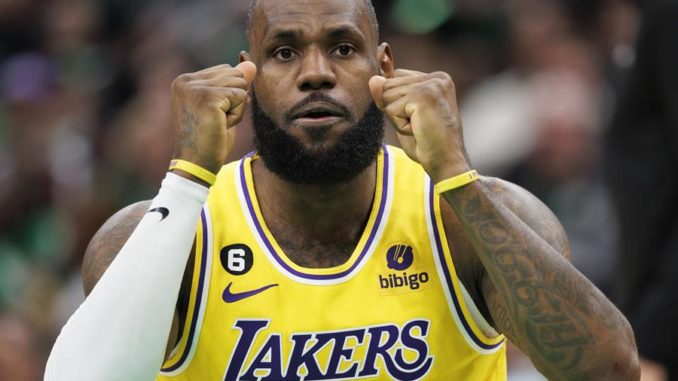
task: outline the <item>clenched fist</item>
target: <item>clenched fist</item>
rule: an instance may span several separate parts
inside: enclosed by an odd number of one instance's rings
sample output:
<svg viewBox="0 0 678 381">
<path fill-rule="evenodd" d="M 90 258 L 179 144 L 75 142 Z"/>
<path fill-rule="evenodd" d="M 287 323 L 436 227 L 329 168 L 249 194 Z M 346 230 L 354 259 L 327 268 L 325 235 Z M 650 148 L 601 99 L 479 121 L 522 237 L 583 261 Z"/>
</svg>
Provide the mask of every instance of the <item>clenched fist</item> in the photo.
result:
<svg viewBox="0 0 678 381">
<path fill-rule="evenodd" d="M 454 84 L 448 74 L 439 72 L 429 74 L 415 71 L 397 69 L 392 79 L 374 75 L 368 83 L 375 102 L 383 111 L 395 129 L 403 149 L 410 158 L 420 163 L 435 183 L 462 173 L 469 169 L 464 150 L 462 132 Z"/>
<path fill-rule="evenodd" d="M 172 112 L 175 146 L 173 159 L 183 159 L 194 163 L 214 173 L 218 172 L 233 145 L 235 130 L 231 128 L 241 121 L 247 100 L 248 90 L 256 72 L 256 66 L 247 60 L 234 67 L 227 65 L 214 66 L 194 73 L 180 75 L 172 84 Z"/>
</svg>

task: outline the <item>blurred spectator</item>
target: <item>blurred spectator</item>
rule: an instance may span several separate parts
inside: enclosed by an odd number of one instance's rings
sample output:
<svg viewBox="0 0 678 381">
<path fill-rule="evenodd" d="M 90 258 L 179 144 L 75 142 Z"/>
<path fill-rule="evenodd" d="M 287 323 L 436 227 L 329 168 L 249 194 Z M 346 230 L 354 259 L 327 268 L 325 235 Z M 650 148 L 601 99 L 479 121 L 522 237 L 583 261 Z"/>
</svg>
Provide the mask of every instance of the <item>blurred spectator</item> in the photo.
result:
<svg viewBox="0 0 678 381">
<path fill-rule="evenodd" d="M 616 228 L 608 193 L 603 186 L 599 168 L 599 95 L 580 78 L 565 73 L 542 74 L 534 79 L 533 120 L 536 130 L 535 143 L 528 156 L 506 174 L 506 178 L 525 187 L 546 203 L 559 218 L 569 237 L 572 250 L 572 261 L 576 267 L 605 292 L 611 291 L 612 272 L 616 235 Z"/>
<path fill-rule="evenodd" d="M 636 62 L 618 104 L 617 110 L 608 136 L 607 159 L 608 179 L 613 192 L 621 226 L 620 259 L 617 282 L 619 294 L 618 303 L 634 328 L 640 355 L 646 359 L 644 380 L 678 380 L 678 353 L 674 346 L 677 339 L 675 324 L 678 319 L 678 278 L 675 273 L 678 268 L 678 48 L 678 1 L 650 2 L 645 10 L 642 30 L 636 52 Z M 668 372 L 668 379 L 661 375 L 661 366 Z"/>
<path fill-rule="evenodd" d="M 543 73 L 566 71 L 578 77 L 590 76 L 590 54 L 580 40 L 575 42 L 561 4 L 554 0 L 518 0 L 509 3 L 509 29 L 511 49 L 510 64 L 505 70 L 478 83 L 462 101 L 462 118 L 464 122 L 466 144 L 475 166 L 484 173 L 501 174 L 525 158 L 533 148 L 536 141 L 537 127 L 534 122 L 539 99 L 533 88 L 533 79 Z M 571 54 L 561 54 L 569 48 Z"/>
<path fill-rule="evenodd" d="M 602 289 L 609 292 L 612 280 L 612 264 L 616 231 L 608 195 L 602 183 L 599 168 L 599 139 L 604 108 L 605 83 L 594 52 L 595 46 L 577 34 L 572 23 L 568 23 L 563 4 L 553 1 L 520 0 L 511 3 L 509 23 L 512 37 L 514 64 L 504 71 L 479 83 L 462 102 L 462 113 L 468 150 L 475 167 L 485 173 L 504 177 L 530 190 L 549 206 L 560 219 L 571 241 L 574 265 Z"/>
<path fill-rule="evenodd" d="M 571 243 L 573 264 L 607 294 L 611 292 L 615 281 L 613 267 L 617 236 L 616 220 L 609 194 L 602 180 L 600 144 L 612 94 L 609 90 L 608 79 L 616 80 L 617 71 L 609 73 L 605 69 L 628 66 L 633 54 L 621 49 L 632 44 L 635 32 L 637 9 L 629 3 L 616 1 L 598 3 L 584 20 L 571 18 L 566 15 L 579 14 L 581 5 L 555 1 L 519 0 L 509 2 L 510 64 L 505 70 L 476 84 L 460 102 L 468 151 L 474 166 L 484 173 L 500 176 L 527 188 L 551 208 L 563 224 Z M 510 374 L 517 380 L 543 380 L 518 351 L 509 351 Z M 593 39 L 587 33 L 592 31 L 600 31 Z M 602 62 L 613 62 L 603 67 Z"/>
<path fill-rule="evenodd" d="M 10 381 L 36 381 L 42 378 L 41 368 L 36 366 L 39 362 L 38 352 L 36 338 L 31 332 L 30 328 L 18 318 L 0 314 L 0 379 Z"/>
</svg>

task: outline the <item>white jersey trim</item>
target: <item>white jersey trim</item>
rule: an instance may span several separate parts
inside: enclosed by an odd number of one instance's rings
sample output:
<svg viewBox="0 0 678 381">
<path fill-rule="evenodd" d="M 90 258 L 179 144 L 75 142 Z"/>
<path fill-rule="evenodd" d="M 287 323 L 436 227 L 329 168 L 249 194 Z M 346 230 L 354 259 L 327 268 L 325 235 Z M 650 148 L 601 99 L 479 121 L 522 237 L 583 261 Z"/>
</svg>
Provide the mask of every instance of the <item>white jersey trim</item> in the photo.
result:
<svg viewBox="0 0 678 381">
<path fill-rule="evenodd" d="M 187 357 L 183 361 L 177 369 L 170 371 L 162 371 L 159 373 L 165 376 L 172 377 L 179 375 L 184 372 L 191 362 L 194 356 L 200 337 L 201 330 L 207 304 L 209 292 L 213 258 L 213 227 L 207 202 L 203 208 L 203 212 L 205 217 L 205 222 L 203 228 L 203 246 L 207 251 L 204 259 L 202 258 L 205 268 L 205 272 L 203 280 L 203 288 L 201 298 L 198 302 L 199 307 L 195 330 L 191 342 L 187 343 L 190 347 Z M 178 344 L 172 351 L 172 358 L 178 349 Z M 184 329 L 183 335 L 190 335 Z M 197 292 L 197 290 L 193 290 L 190 292 Z M 195 253 L 196 257 L 199 254 Z"/>
<path fill-rule="evenodd" d="M 292 273 L 282 266 L 274 257 L 274 255 L 265 243 L 263 238 L 256 226 L 252 214 L 248 209 L 247 203 L 243 187 L 242 171 L 238 169 L 235 170 L 235 177 L 237 193 L 243 213 L 256 241 L 261 249 L 265 254 L 270 263 L 281 273 L 290 279 L 302 284 L 326 286 L 339 284 L 347 282 L 360 272 L 367 262 L 368 262 L 380 241 L 390 216 L 394 190 L 394 156 L 392 152 L 387 152 L 388 148 L 383 146 L 386 171 L 385 176 L 387 176 L 385 188 L 384 186 L 381 192 L 386 192 L 386 196 L 383 213 L 376 227 L 374 236 L 362 258 L 357 262 L 352 270 L 345 275 L 340 277 L 334 277 L 327 279 L 310 279 L 304 276 L 300 276 Z M 239 165 L 245 165 L 244 162 Z"/>
<path fill-rule="evenodd" d="M 476 337 L 475 340 L 470 336 L 475 334 L 464 325 L 466 318 L 462 311 L 458 311 L 453 299 L 452 291 L 446 283 L 446 274 L 440 259 L 440 256 L 445 254 L 440 252 L 436 243 L 434 212 L 432 204 L 430 200 L 432 188 L 430 177 L 424 176 L 424 201 L 427 227 L 429 235 L 429 240 L 436 268 L 447 303 L 458 330 L 468 345 L 477 352 L 484 355 L 488 355 L 496 353 L 503 345 L 503 341 L 495 345 L 488 346 L 489 348 L 483 348 L 476 342 L 482 339 Z M 472 315 L 471 318 L 476 325 L 480 328 L 483 333 L 487 333 L 488 338 L 497 338 L 499 335 L 482 316 L 472 299 L 459 280 L 455 277 L 451 280 L 461 287 L 464 302 Z M 446 244 L 446 242 L 441 242 L 441 244 Z"/>
</svg>

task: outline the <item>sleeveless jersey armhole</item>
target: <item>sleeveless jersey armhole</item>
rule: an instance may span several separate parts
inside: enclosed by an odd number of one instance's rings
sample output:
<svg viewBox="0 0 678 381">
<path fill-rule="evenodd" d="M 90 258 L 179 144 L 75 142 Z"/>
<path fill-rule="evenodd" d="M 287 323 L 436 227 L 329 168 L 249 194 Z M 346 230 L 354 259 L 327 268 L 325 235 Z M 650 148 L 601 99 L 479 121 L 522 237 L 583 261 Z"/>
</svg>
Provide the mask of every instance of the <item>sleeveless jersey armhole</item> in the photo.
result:
<svg viewBox="0 0 678 381">
<path fill-rule="evenodd" d="M 505 337 L 497 332 L 482 315 L 477 307 L 457 276 L 447 239 L 442 223 L 442 218 L 440 208 L 440 196 L 435 194 L 431 180 L 427 177 L 425 181 L 425 190 L 427 222 L 432 250 L 436 266 L 449 307 L 455 321 L 467 344 L 482 354 L 493 354 L 502 347 L 505 341 Z"/>
<path fill-rule="evenodd" d="M 177 344 L 173 349 L 170 355 L 161 368 L 159 380 L 164 376 L 176 376 L 185 370 L 194 356 L 200 332 L 206 306 L 213 251 L 212 244 L 212 230 L 209 209 L 204 206 L 196 230 L 195 251 L 196 251 L 191 284 L 191 289 L 187 312 L 181 335 Z"/>
</svg>

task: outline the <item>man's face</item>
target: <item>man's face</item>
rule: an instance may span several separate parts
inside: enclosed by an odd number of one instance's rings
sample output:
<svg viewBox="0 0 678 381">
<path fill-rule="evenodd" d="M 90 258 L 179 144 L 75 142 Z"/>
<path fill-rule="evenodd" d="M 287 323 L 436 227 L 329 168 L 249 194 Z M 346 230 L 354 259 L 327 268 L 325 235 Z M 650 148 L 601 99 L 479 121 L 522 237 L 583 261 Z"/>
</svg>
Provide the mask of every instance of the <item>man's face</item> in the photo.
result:
<svg viewBox="0 0 678 381">
<path fill-rule="evenodd" d="M 343 135 L 358 124 L 373 103 L 367 84 L 370 77 L 378 73 L 377 37 L 373 31 L 366 6 L 362 1 L 260 0 L 252 19 L 250 40 L 251 58 L 257 66 L 258 70 L 254 83 L 258 105 L 277 127 L 293 137 L 307 151 L 321 153 L 330 149 L 340 142 Z"/>
</svg>

